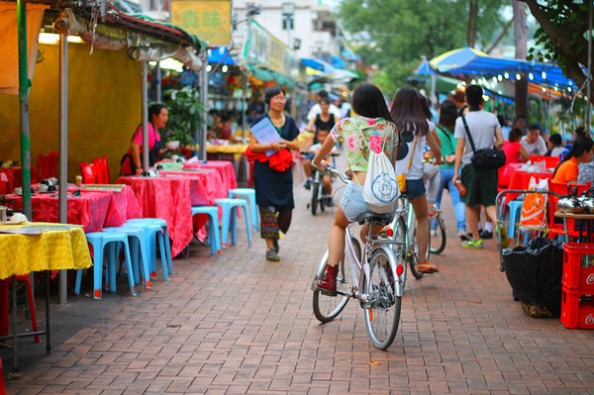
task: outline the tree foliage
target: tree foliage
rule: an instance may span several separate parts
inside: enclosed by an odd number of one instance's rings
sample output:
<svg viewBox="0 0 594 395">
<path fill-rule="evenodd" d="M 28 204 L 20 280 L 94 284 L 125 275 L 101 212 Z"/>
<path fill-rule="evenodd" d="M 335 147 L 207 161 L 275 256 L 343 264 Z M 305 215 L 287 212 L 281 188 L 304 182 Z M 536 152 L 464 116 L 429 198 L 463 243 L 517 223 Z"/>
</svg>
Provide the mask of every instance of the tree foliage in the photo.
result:
<svg viewBox="0 0 594 395">
<path fill-rule="evenodd" d="M 588 66 L 588 32 L 589 6 L 587 0 L 579 2 L 572 0 L 558 0 L 545 2 L 536 0 L 520 0 L 527 4 L 532 14 L 540 25 L 535 34 L 536 46 L 530 49 L 528 58 L 544 61 L 555 61 L 563 71 L 581 87 L 588 78 L 579 65 Z M 590 101 L 594 103 L 593 95 L 589 94 Z"/>
<path fill-rule="evenodd" d="M 509 2 L 502 0 L 416 0 L 343 0 L 339 10 L 339 15 L 346 29 L 352 33 L 367 32 L 371 38 L 370 42 L 362 46 L 358 52 L 367 64 L 377 63 L 381 72 L 382 89 L 392 91 L 404 83 L 406 79 L 419 64 L 423 55 L 429 59 L 446 51 L 466 46 L 468 37 L 473 37 L 468 30 L 469 5 L 475 3 L 478 7 L 475 21 L 471 21 L 472 26 L 476 26 L 476 35 L 477 45 L 487 46 L 504 23 L 499 12 L 502 6 Z"/>
</svg>

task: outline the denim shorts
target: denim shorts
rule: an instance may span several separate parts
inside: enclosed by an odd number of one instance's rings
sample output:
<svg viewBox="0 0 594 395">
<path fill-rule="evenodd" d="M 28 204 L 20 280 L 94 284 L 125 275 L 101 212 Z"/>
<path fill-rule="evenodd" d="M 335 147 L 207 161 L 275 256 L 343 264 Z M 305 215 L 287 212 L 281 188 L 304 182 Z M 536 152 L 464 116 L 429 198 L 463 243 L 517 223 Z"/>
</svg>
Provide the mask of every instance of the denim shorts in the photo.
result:
<svg viewBox="0 0 594 395">
<path fill-rule="evenodd" d="M 409 198 L 412 199 L 416 198 L 421 197 L 426 193 L 424 182 L 424 180 L 422 179 L 411 180 L 407 179 L 406 182 L 406 193 Z"/>
<path fill-rule="evenodd" d="M 345 190 L 340 204 L 343 211 L 345 215 L 349 222 L 354 222 L 359 215 L 363 213 L 371 211 L 370 207 L 364 200 L 362 192 L 363 188 L 359 185 L 354 182 L 348 184 Z"/>
</svg>

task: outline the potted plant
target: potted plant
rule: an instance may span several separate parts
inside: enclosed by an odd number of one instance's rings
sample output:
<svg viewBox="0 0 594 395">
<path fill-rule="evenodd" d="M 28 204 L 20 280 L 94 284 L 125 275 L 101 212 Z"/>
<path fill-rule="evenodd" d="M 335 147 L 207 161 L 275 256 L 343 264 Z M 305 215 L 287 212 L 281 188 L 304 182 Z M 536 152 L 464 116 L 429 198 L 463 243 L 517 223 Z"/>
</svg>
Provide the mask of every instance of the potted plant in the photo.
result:
<svg viewBox="0 0 594 395">
<path fill-rule="evenodd" d="M 204 107 L 199 97 L 199 92 L 189 87 L 184 87 L 178 90 L 171 90 L 165 93 L 167 98 L 164 102 L 168 109 L 169 113 L 168 120 L 163 139 L 165 145 L 174 151 L 180 147 L 186 147 L 191 146 L 193 150 L 195 141 L 193 136 L 199 128 L 206 120 Z M 175 144 L 176 141 L 180 143 Z"/>
</svg>

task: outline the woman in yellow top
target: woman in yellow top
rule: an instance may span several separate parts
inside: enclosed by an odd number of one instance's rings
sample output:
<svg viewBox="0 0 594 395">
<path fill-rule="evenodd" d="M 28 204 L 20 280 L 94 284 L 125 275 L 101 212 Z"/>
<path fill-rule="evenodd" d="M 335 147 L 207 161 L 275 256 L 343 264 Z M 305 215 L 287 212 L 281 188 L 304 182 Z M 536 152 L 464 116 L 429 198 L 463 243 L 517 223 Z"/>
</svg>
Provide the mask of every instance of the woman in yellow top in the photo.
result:
<svg viewBox="0 0 594 395">
<path fill-rule="evenodd" d="M 575 133 L 576 137 L 571 149 L 565 156 L 562 161 L 555 170 L 553 177 L 553 182 L 570 184 L 577 183 L 580 163 L 590 162 L 592 160 L 594 143 L 590 136 L 587 135 L 584 128 L 578 128 Z"/>
</svg>

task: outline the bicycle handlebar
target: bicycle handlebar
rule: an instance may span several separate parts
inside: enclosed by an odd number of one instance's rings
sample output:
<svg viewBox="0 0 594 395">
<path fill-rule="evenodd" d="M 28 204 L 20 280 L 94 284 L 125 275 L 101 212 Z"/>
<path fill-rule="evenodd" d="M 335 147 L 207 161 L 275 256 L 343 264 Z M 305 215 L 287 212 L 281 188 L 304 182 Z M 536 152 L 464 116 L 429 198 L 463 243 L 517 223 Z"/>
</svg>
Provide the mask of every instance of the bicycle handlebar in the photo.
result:
<svg viewBox="0 0 594 395">
<path fill-rule="evenodd" d="M 328 171 L 335 175 L 337 175 L 345 184 L 349 184 L 347 183 L 351 182 L 351 179 L 349 178 L 344 174 L 340 172 L 333 167 L 329 165 L 326 167 L 327 171 Z"/>
</svg>

